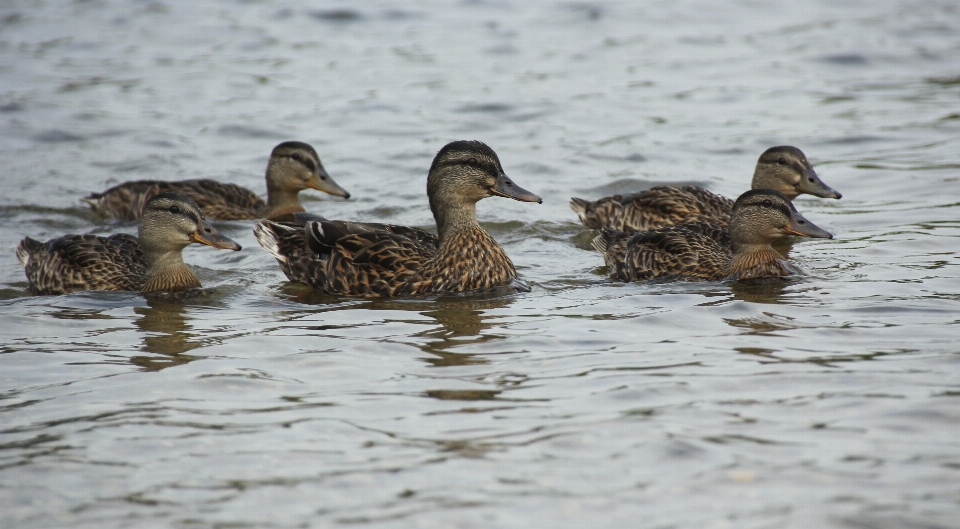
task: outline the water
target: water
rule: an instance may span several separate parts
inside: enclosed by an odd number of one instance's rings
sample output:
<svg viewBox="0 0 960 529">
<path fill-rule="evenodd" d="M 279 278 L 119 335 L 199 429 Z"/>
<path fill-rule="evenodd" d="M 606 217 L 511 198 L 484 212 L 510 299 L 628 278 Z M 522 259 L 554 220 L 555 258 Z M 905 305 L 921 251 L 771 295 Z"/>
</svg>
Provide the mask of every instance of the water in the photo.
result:
<svg viewBox="0 0 960 529">
<path fill-rule="evenodd" d="M 960 359 L 958 343 L 960 200 L 960 8 L 948 1 L 761 3 L 440 1 L 339 3 L 251 1 L 187 2 L 12 2 L 0 4 L 0 218 L 0 525 L 7 527 L 569 527 L 948 528 L 960 520 Z M 451 139 L 482 139 L 495 149 L 513 180 L 544 198 L 542 206 L 488 198 L 477 212 L 532 287 L 531 293 L 371 301 L 322 296 L 286 283 L 274 260 L 257 246 L 248 222 L 218 222 L 218 228 L 245 247 L 238 253 L 193 247 L 184 252 L 207 288 L 186 298 L 115 292 L 31 298 L 13 250 L 21 236 L 133 232 L 136 226 L 96 219 L 77 199 L 128 179 L 213 177 L 265 192 L 262 174 L 271 147 L 288 138 L 312 143 L 332 176 L 356 197 L 346 201 L 305 191 L 307 209 L 332 217 L 432 226 L 423 188 L 431 156 Z M 799 198 L 797 208 L 837 238 L 799 242 L 789 254 L 809 275 L 775 284 L 685 283 L 619 284 L 606 279 L 601 259 L 566 204 L 568 196 L 598 197 L 660 183 L 698 183 L 731 197 L 745 190 L 759 153 L 781 143 L 804 149 L 825 182 L 844 193 L 841 201 Z"/>
</svg>

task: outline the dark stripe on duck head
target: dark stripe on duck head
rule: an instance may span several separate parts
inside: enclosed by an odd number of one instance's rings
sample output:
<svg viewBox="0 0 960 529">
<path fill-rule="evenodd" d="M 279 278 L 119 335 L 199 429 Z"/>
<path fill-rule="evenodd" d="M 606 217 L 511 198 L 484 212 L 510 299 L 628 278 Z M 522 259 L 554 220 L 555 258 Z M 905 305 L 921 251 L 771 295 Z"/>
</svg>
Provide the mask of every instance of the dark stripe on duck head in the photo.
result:
<svg viewBox="0 0 960 529">
<path fill-rule="evenodd" d="M 791 217 L 791 211 L 797 211 L 793 204 L 779 191 L 767 189 L 754 189 L 743 193 L 736 201 L 733 207 L 733 211 L 747 207 L 764 207 L 777 209 L 787 217 Z"/>
<path fill-rule="evenodd" d="M 492 149 L 482 142 L 474 140 L 462 140 L 448 143 L 436 155 L 431 166 L 431 172 L 442 167 L 458 165 L 468 165 L 484 169 L 495 175 L 499 175 L 502 171 L 498 157 Z M 455 154 L 461 155 L 454 158 L 448 158 Z"/>
<path fill-rule="evenodd" d="M 791 146 L 777 146 L 767 149 L 760 157 L 769 159 L 781 154 L 788 154 L 802 160 L 806 158 L 803 152 L 798 148 Z"/>
<path fill-rule="evenodd" d="M 199 224 L 202 214 L 198 214 L 200 208 L 193 199 L 186 195 L 173 192 L 165 192 L 154 196 L 144 204 L 144 211 L 150 210 L 155 211 L 167 210 L 171 213 L 182 215 L 192 220 L 195 224 Z M 161 205 L 162 202 L 174 202 L 178 204 L 166 205 Z M 178 211 L 174 211 L 172 207 L 176 207 Z"/>
<path fill-rule="evenodd" d="M 271 153 L 271 156 L 279 155 L 282 150 L 303 150 L 312 154 L 314 158 L 320 159 L 315 149 L 308 143 L 297 141 L 287 141 L 279 144 L 275 147 Z"/>
<path fill-rule="evenodd" d="M 279 157 L 288 158 L 293 160 L 303 165 L 307 168 L 312 172 L 317 172 L 318 169 L 316 161 L 310 157 L 304 155 L 300 152 L 295 151 L 289 154 L 279 154 L 274 157 Z"/>
</svg>

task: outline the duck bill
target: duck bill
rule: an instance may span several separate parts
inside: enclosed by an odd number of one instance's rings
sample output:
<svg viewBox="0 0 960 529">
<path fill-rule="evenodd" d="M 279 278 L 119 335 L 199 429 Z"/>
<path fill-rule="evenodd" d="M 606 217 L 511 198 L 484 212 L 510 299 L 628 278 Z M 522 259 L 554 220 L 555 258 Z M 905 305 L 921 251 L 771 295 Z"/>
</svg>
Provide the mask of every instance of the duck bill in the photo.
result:
<svg viewBox="0 0 960 529">
<path fill-rule="evenodd" d="M 787 235 L 793 235 L 805 237 L 822 238 L 833 239 L 832 234 L 826 231 L 807 220 L 803 216 L 797 212 L 793 212 L 787 225 L 781 229 L 781 232 Z"/>
<path fill-rule="evenodd" d="M 818 197 L 839 199 L 843 196 L 840 193 L 823 183 L 813 169 L 804 169 L 800 181 L 796 184 L 796 188 L 799 193 L 807 193 Z"/>
<path fill-rule="evenodd" d="M 306 186 L 332 195 L 342 197 L 346 199 L 350 197 L 350 193 L 337 184 L 321 166 L 318 172 L 306 182 Z"/>
<path fill-rule="evenodd" d="M 542 199 L 538 196 L 518 186 L 505 174 L 501 173 L 497 180 L 495 186 L 488 188 L 492 195 L 504 197 L 524 202 L 533 202 L 542 203 Z"/>
<path fill-rule="evenodd" d="M 241 246 L 231 239 L 221 234 L 209 224 L 205 221 L 201 220 L 196 231 L 190 235 L 190 241 L 196 243 L 204 244 L 215 248 L 232 250 L 237 251 L 242 250 Z"/>
</svg>

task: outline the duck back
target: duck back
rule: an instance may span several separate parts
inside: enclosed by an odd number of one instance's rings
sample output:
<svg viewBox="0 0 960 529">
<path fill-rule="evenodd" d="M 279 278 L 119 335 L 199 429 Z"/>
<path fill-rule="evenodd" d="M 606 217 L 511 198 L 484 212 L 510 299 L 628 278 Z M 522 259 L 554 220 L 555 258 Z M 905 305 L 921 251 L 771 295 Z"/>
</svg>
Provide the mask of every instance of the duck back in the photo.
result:
<svg viewBox="0 0 960 529">
<path fill-rule="evenodd" d="M 59 294 L 87 290 L 141 290 L 146 279 L 147 267 L 139 242 L 136 237 L 126 234 L 116 234 L 109 237 L 102 237 L 91 235 L 66 235 L 44 243 L 27 237 L 18 245 L 17 254 L 24 266 L 31 292 L 38 294 Z"/>
<path fill-rule="evenodd" d="M 728 225 L 733 205 L 732 200 L 695 186 L 657 186 L 635 194 L 610 196 L 592 202 L 577 198 L 571 199 L 570 206 L 577 214 L 583 224 L 594 229 L 607 228 L 626 232 L 657 229 L 687 222 L 709 222 L 722 227 Z"/>
<path fill-rule="evenodd" d="M 197 179 L 193 180 L 173 181 L 144 180 L 128 182 L 113 187 L 101 193 L 94 193 L 83 199 L 100 215 L 127 221 L 140 219 L 145 202 L 157 195 L 167 192 L 176 192 L 187 196 L 194 200 L 208 218 L 219 220 L 243 220 L 260 218 L 266 209 L 266 202 L 253 192 L 240 186 L 208 179 Z"/>
</svg>

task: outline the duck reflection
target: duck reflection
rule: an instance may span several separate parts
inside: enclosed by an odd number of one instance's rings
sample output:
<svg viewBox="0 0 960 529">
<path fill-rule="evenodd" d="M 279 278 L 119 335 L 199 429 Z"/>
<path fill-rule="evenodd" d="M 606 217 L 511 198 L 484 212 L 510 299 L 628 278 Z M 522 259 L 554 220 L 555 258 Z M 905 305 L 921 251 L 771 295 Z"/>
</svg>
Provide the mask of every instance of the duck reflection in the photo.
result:
<svg viewBox="0 0 960 529">
<path fill-rule="evenodd" d="M 783 304 L 788 303 L 787 299 L 788 287 L 796 281 L 794 280 L 779 278 L 770 278 L 768 279 L 740 280 L 731 282 L 730 287 L 734 298 L 741 301 L 745 301 L 754 303 Z"/>
<path fill-rule="evenodd" d="M 185 306 L 180 300 L 159 296 L 146 296 L 147 307 L 135 307 L 133 311 L 142 316 L 134 322 L 138 329 L 144 333 L 142 351 L 163 356 L 134 356 L 129 361 L 147 371 L 157 371 L 170 367 L 181 365 L 199 358 L 184 354 L 203 345 L 196 334 L 187 332 L 189 328 L 185 314 Z"/>
<path fill-rule="evenodd" d="M 442 298 L 431 304 L 431 310 L 422 311 L 421 314 L 435 319 L 440 325 L 429 330 L 414 334 L 413 337 L 430 339 L 415 345 L 431 356 L 424 360 L 437 367 L 457 366 L 489 363 L 486 359 L 475 354 L 454 352 L 451 350 L 468 345 L 478 345 L 503 339 L 503 335 L 487 333 L 483 335 L 484 330 L 495 327 L 496 317 L 484 314 L 487 310 L 506 307 L 514 301 L 511 297 L 492 299 Z"/>
</svg>

